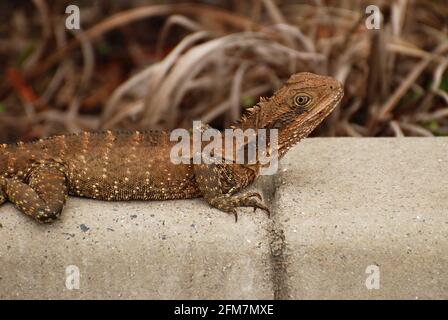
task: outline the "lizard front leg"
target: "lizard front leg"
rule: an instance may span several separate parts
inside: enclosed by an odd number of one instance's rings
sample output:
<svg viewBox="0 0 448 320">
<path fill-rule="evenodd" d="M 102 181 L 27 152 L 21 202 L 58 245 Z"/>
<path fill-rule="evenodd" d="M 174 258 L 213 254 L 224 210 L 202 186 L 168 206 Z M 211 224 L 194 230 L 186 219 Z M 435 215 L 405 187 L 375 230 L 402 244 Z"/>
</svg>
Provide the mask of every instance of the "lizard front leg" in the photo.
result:
<svg viewBox="0 0 448 320">
<path fill-rule="evenodd" d="M 20 211 L 33 218 L 41 223 L 52 223 L 60 214 L 64 205 L 67 194 L 67 188 L 65 175 L 58 166 L 40 165 L 32 170 L 28 177 L 27 181 L 23 182 L 16 178 L 4 179 L 6 182 L 2 189 L 8 200 L 12 202 Z"/>
<path fill-rule="evenodd" d="M 253 207 L 254 211 L 258 208 L 264 210 L 270 215 L 270 210 L 262 200 L 260 193 L 256 192 L 248 192 L 238 195 L 234 195 L 234 190 L 224 191 L 222 180 L 223 182 L 222 173 L 229 168 L 228 166 L 219 164 L 199 164 L 194 166 L 195 176 L 197 184 L 205 200 L 212 206 L 225 212 L 233 214 L 235 217 L 235 221 L 237 221 L 238 217 L 236 208 L 241 207 Z"/>
</svg>

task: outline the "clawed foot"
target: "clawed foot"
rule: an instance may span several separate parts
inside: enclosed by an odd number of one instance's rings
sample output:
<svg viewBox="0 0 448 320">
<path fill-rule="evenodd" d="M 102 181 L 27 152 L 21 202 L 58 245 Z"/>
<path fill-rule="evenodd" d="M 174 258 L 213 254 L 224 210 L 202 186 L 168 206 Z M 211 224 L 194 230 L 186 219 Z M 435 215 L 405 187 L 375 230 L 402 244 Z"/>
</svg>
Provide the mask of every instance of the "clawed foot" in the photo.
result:
<svg viewBox="0 0 448 320">
<path fill-rule="evenodd" d="M 236 208 L 241 207 L 253 207 L 255 212 L 257 208 L 261 209 L 267 212 L 269 218 L 270 216 L 270 211 L 269 209 L 262 200 L 262 197 L 259 192 L 249 192 L 239 195 L 229 196 L 231 195 L 224 195 L 210 200 L 210 204 L 215 207 L 223 211 L 233 214 L 235 217 L 235 223 L 238 219 L 238 216 Z"/>
</svg>

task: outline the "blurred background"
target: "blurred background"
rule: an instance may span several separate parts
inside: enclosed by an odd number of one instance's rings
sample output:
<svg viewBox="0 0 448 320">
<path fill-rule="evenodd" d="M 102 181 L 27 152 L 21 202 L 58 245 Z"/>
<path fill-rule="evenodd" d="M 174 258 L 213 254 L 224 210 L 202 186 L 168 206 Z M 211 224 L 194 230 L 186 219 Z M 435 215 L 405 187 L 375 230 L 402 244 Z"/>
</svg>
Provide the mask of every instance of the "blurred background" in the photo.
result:
<svg viewBox="0 0 448 320">
<path fill-rule="evenodd" d="M 26 141 L 59 133 L 107 129 L 168 129 L 191 126 L 192 120 L 202 120 L 219 129 L 224 128 L 239 118 L 245 109 L 257 103 L 260 96 L 270 96 L 292 73 L 303 71 L 331 75 L 345 84 L 345 95 L 342 104 L 313 134 L 319 136 L 448 136 L 448 0 L 385 1 L 317 0 L 311 1 L 273 0 L 230 0 L 176 1 L 136 0 L 118 1 L 2 0 L 0 6 L 0 142 Z M 376 4 L 383 14 L 380 29 L 367 29 L 366 24 L 366 6 Z M 66 29 L 67 5 L 77 5 L 80 9 L 81 30 Z"/>
</svg>

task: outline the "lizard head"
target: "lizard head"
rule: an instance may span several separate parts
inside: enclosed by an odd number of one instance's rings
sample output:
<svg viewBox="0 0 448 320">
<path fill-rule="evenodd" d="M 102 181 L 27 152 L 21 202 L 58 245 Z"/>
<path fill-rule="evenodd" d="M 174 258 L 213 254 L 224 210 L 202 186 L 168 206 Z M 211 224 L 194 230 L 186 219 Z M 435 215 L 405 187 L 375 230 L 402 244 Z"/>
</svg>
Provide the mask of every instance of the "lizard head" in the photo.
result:
<svg viewBox="0 0 448 320">
<path fill-rule="evenodd" d="M 261 116 L 258 122 L 262 128 L 269 129 L 278 129 L 278 141 L 279 157 L 283 156 L 289 149 L 301 139 L 309 135 L 331 112 L 339 103 L 343 96 L 343 87 L 340 82 L 330 77 L 318 75 L 310 73 L 298 73 L 291 76 L 284 86 L 277 91 L 270 99 L 260 101 L 260 110 Z"/>
</svg>

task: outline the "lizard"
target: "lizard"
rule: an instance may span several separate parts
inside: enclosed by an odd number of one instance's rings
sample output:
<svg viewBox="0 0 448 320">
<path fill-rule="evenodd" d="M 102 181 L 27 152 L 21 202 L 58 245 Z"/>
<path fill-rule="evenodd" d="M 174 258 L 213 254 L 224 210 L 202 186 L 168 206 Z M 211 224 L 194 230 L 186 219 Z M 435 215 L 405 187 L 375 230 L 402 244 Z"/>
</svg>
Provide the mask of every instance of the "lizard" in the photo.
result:
<svg viewBox="0 0 448 320">
<path fill-rule="evenodd" d="M 214 163 L 210 164 L 173 164 L 170 160 L 170 149 L 174 142 L 170 141 L 169 131 L 134 131 L 124 132 L 109 130 L 105 131 L 84 131 L 79 133 L 54 136 L 26 143 L 0 144 L 0 205 L 7 201 L 11 202 L 23 213 L 41 223 L 51 223 L 59 217 L 69 195 L 110 201 L 187 199 L 201 197 L 213 207 L 234 215 L 237 221 L 237 207 L 250 207 L 270 211 L 259 192 L 237 193 L 252 183 L 259 174 L 261 164 Z M 254 106 L 245 112 L 242 117 L 232 128 L 247 129 L 278 129 L 278 157 L 283 157 L 291 147 L 310 134 L 318 124 L 330 114 L 343 98 L 343 85 L 331 77 L 307 73 L 295 73 L 269 98 L 263 98 Z"/>
</svg>

